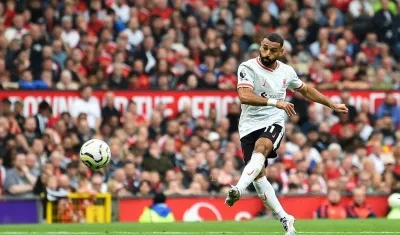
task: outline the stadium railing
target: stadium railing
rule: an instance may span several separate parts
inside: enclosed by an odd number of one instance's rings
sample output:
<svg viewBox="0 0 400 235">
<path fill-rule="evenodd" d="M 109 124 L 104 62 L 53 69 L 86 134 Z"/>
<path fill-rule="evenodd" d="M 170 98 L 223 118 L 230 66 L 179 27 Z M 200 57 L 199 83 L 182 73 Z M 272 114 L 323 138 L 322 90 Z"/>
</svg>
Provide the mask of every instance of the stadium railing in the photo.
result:
<svg viewBox="0 0 400 235">
<path fill-rule="evenodd" d="M 87 194 L 72 193 L 68 195 L 68 198 L 63 198 L 56 201 L 46 201 L 46 220 L 48 224 L 55 223 L 110 223 L 111 221 L 112 208 L 111 203 L 112 198 L 110 193 L 93 195 Z"/>
</svg>

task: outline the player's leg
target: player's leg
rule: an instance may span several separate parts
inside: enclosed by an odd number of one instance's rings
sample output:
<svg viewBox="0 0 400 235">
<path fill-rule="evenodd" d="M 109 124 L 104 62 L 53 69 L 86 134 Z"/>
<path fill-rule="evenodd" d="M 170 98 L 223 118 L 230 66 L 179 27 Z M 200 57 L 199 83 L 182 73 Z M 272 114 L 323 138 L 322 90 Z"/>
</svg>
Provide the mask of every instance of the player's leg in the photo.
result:
<svg viewBox="0 0 400 235">
<path fill-rule="evenodd" d="M 297 233 L 294 227 L 295 218 L 292 216 L 286 213 L 276 196 L 275 191 L 273 187 L 267 179 L 263 170 L 253 183 L 254 186 L 260 199 L 263 201 L 264 205 L 271 209 L 278 218 L 282 225 L 286 235 L 293 235 Z"/>
<path fill-rule="evenodd" d="M 228 196 L 225 203 L 231 206 L 240 198 L 240 194 L 249 186 L 264 169 L 266 161 L 266 158 L 273 149 L 273 144 L 270 139 L 265 138 L 261 138 L 265 132 L 275 128 L 273 125 L 268 127 L 254 132 L 249 135 L 253 141 L 254 144 L 252 148 L 253 150 L 251 154 L 247 152 L 248 155 L 245 159 L 247 163 L 238 182 L 236 186 L 232 186 L 228 193 Z M 242 149 L 246 143 L 242 140 L 245 139 L 249 136 L 246 136 L 241 139 Z M 250 157 L 250 160 L 248 161 L 248 156 Z M 253 140 L 256 139 L 256 141 Z"/>
<path fill-rule="evenodd" d="M 254 150 L 252 153 L 250 161 L 246 165 L 238 182 L 236 186 L 240 192 L 244 191 L 260 174 L 264 174 L 265 163 L 267 158 L 266 158 L 273 149 L 273 142 L 267 138 L 261 136 L 266 132 L 262 131 L 254 145 Z M 269 127 L 264 130 L 268 132 Z"/>
<path fill-rule="evenodd" d="M 279 202 L 276 196 L 275 191 L 271 184 L 267 179 L 264 171 L 262 171 L 256 178 L 253 183 L 258 195 L 265 205 L 269 207 L 279 219 L 284 218 L 287 214 Z M 272 150 L 268 153 L 267 158 L 273 158 L 277 157 L 275 150 L 279 148 L 280 143 L 284 135 L 284 128 L 278 125 L 274 125 L 267 128 L 265 132 L 261 133 L 260 140 L 262 140 L 268 144 L 268 146 L 272 146 Z M 268 162 L 267 160 L 265 164 L 267 166 Z"/>
<path fill-rule="evenodd" d="M 249 165 L 252 158 L 252 155 L 254 151 L 255 143 L 263 131 L 264 133 L 264 128 L 259 130 L 258 130 L 251 133 L 245 136 L 240 139 L 241 143 L 242 150 L 244 155 L 244 161 L 246 165 L 244 170 L 242 174 L 243 174 L 248 177 L 247 173 L 250 172 L 248 165 Z M 228 193 L 228 195 L 225 201 L 225 204 L 232 206 L 240 197 L 240 192 L 237 186 L 232 186 Z M 245 179 L 249 182 L 248 185 L 251 183 L 251 179 Z M 241 177 L 242 181 L 243 176 L 243 175 Z"/>
<path fill-rule="evenodd" d="M 295 220 L 293 216 L 287 214 L 280 203 L 276 195 L 273 187 L 267 179 L 265 175 L 265 171 L 262 171 L 256 178 L 253 184 L 260 198 L 263 202 L 265 206 L 269 207 L 279 219 L 287 235 L 291 235 L 296 233 L 294 226 L 294 222 Z M 266 139 L 273 145 L 273 149 L 269 154 L 267 158 L 274 158 L 277 156 L 275 150 L 279 148 L 280 143 L 284 135 L 284 128 L 278 125 L 274 125 L 276 127 L 268 129 L 271 130 L 263 133 L 261 137 Z"/>
<path fill-rule="evenodd" d="M 271 209 L 280 221 L 287 235 L 292 235 L 297 233 L 294 227 L 295 218 L 292 216 L 286 213 L 279 201 L 276 195 L 273 187 L 267 179 L 265 175 L 264 170 L 256 179 L 253 183 L 254 186 L 260 199 L 263 201 L 264 205 Z"/>
<path fill-rule="evenodd" d="M 284 230 L 286 235 L 292 235 L 296 234 L 296 230 L 294 227 L 295 219 L 293 216 L 286 213 L 279 201 L 272 186 L 267 179 L 265 175 L 264 175 L 254 181 L 253 184 L 261 200 L 263 201 L 264 205 L 268 207 L 273 211 L 280 221 Z"/>
</svg>

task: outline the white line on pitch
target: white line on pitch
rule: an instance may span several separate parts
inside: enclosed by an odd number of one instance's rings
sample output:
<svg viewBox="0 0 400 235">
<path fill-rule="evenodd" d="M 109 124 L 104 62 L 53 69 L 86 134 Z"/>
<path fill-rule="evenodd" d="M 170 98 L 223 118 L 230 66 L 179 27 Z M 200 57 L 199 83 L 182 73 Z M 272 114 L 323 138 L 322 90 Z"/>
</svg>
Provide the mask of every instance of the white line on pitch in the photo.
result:
<svg viewBox="0 0 400 235">
<path fill-rule="evenodd" d="M 117 231 L 113 232 L 112 231 L 102 232 L 71 232 L 65 231 L 43 232 L 14 232 L 8 231 L 10 232 L 0 232 L 0 235 L 37 235 L 41 234 L 50 235 L 69 235 L 73 234 L 80 235 L 97 235 L 102 234 L 113 235 L 111 234 L 120 235 L 176 235 L 191 234 L 196 235 L 219 234 L 258 234 L 262 235 L 269 234 L 282 234 L 282 232 L 234 232 L 230 231 L 226 232 L 183 232 L 128 232 L 121 232 Z M 397 232 L 375 232 L 367 231 L 365 232 L 296 232 L 299 234 L 304 234 L 304 235 L 308 234 L 312 235 L 323 234 L 341 235 L 360 234 L 400 234 Z"/>
</svg>

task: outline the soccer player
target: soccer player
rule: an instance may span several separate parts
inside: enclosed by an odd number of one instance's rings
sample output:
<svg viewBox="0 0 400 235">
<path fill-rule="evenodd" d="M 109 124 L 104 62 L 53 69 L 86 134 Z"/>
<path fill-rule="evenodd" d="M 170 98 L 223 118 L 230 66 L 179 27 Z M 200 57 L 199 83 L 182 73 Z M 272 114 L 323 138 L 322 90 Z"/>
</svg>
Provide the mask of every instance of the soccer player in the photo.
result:
<svg viewBox="0 0 400 235">
<path fill-rule="evenodd" d="M 343 104 L 338 104 L 334 103 L 315 89 L 307 85 L 300 80 L 292 67 L 277 60 L 283 53 L 283 38 L 275 32 L 267 36 L 261 41 L 259 57 L 251 59 L 240 64 L 238 70 L 238 83 L 237 88 L 242 110 L 239 125 L 239 133 L 245 161 L 246 165 L 238 182 L 237 185 L 231 187 L 225 202 L 228 206 L 233 206 L 235 202 L 239 200 L 242 193 L 252 182 L 262 202 L 271 209 L 280 220 L 286 235 L 292 235 L 297 233 L 294 227 L 295 218 L 286 213 L 276 197 L 273 186 L 266 179 L 264 168 L 268 163 L 267 158 L 273 158 L 277 157 L 276 150 L 278 149 L 285 132 L 284 127 L 284 113 L 286 112 L 289 116 L 296 115 L 293 104 L 285 101 L 286 93 L 287 89 L 300 92 L 303 96 L 310 100 L 324 105 L 340 113 L 347 113 L 349 109 Z"/>
</svg>

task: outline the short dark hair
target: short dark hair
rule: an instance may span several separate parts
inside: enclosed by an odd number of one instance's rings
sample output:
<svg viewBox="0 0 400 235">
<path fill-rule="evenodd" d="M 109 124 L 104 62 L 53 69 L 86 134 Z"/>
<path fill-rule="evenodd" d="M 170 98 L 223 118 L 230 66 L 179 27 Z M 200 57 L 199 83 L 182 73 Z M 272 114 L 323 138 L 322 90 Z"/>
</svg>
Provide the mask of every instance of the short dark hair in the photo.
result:
<svg viewBox="0 0 400 235">
<path fill-rule="evenodd" d="M 284 40 L 279 34 L 275 33 L 272 33 L 268 34 L 265 38 L 272 42 L 276 42 L 280 44 L 281 48 L 283 46 L 284 42 Z"/>
<path fill-rule="evenodd" d="M 96 9 L 91 8 L 89 11 L 89 15 L 92 16 L 93 15 L 97 16 L 98 12 Z"/>
<path fill-rule="evenodd" d="M 71 161 L 71 162 L 67 164 L 67 169 L 79 168 L 79 161 L 75 160 L 76 161 Z"/>
<path fill-rule="evenodd" d="M 153 200 L 153 205 L 157 204 L 164 203 L 166 202 L 166 198 L 165 194 L 161 193 L 158 193 L 154 195 Z"/>
<path fill-rule="evenodd" d="M 107 15 L 112 15 L 116 14 L 115 10 L 111 8 L 108 8 L 107 11 Z"/>
<path fill-rule="evenodd" d="M 79 92 L 83 92 L 86 88 L 92 88 L 91 85 L 87 84 L 86 84 L 82 86 L 81 86 L 79 90 Z"/>
<path fill-rule="evenodd" d="M 7 98 L 3 98 L 2 102 L 1 103 L 5 105 L 11 105 L 12 104 L 10 100 Z"/>
<path fill-rule="evenodd" d="M 51 110 L 51 106 L 46 101 L 42 101 L 39 105 L 38 107 L 39 111 Z"/>
</svg>

